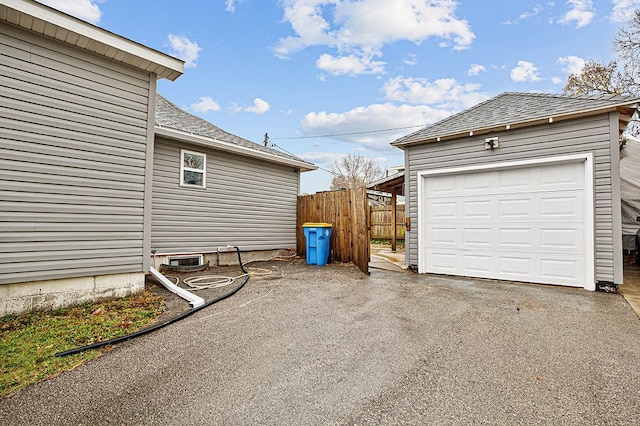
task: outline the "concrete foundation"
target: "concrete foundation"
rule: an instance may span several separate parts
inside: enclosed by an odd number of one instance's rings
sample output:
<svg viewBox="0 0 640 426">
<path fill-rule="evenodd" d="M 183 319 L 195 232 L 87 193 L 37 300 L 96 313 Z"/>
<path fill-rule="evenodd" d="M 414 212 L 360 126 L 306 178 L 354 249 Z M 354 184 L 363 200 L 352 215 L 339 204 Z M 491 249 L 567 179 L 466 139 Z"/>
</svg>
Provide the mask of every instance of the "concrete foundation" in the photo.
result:
<svg viewBox="0 0 640 426">
<path fill-rule="evenodd" d="M 107 275 L 20 283 L 0 285 L 0 316 L 3 316 L 37 310 L 52 310 L 87 302 L 127 296 L 144 290 L 145 273 L 130 273 L 124 274 Z"/>
<path fill-rule="evenodd" d="M 190 255 L 203 255 L 203 264 L 209 262 L 209 266 L 231 266 L 238 265 L 238 258 L 237 253 L 234 249 L 233 251 L 224 251 L 209 253 L 187 253 Z M 245 263 L 256 261 L 264 261 L 269 260 L 275 257 L 289 257 L 296 253 L 287 249 L 275 249 L 273 250 L 247 251 L 241 251 L 242 262 Z M 187 254 L 172 254 L 170 255 L 161 254 L 151 257 L 151 265 L 160 270 L 160 264 L 168 264 L 169 257 L 187 255 Z"/>
</svg>

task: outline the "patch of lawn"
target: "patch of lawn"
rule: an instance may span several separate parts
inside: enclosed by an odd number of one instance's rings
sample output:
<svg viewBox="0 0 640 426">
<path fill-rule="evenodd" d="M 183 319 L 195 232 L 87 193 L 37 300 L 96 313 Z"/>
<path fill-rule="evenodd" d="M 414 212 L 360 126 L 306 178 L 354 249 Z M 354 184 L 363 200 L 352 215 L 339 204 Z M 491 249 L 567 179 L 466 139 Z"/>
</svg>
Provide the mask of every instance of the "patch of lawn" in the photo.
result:
<svg viewBox="0 0 640 426">
<path fill-rule="evenodd" d="M 114 300 L 97 303 L 87 303 L 74 307 L 48 312 L 37 311 L 0 318 L 0 399 L 19 389 L 71 369 L 100 355 L 100 350 L 91 350 L 63 357 L 54 357 L 56 353 L 93 343 L 125 335 L 138 330 L 152 323 L 165 309 L 164 298 L 149 292 Z"/>
</svg>

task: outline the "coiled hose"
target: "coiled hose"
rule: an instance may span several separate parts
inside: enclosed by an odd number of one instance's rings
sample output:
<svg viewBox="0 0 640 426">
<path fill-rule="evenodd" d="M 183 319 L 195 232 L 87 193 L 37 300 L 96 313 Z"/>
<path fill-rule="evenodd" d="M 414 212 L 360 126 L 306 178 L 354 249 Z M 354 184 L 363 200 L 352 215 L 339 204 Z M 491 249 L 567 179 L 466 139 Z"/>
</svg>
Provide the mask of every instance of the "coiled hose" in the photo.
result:
<svg viewBox="0 0 640 426">
<path fill-rule="evenodd" d="M 60 357 L 70 355 L 88 350 L 118 343 L 152 332 L 181 320 L 201 310 L 233 295 L 239 291 L 248 281 L 250 276 L 243 264 L 239 248 L 235 246 L 240 267 L 243 273 L 244 280 L 229 292 L 210 301 L 196 308 L 194 308 L 182 314 L 158 324 L 151 326 L 130 334 L 107 340 L 94 343 L 66 351 L 56 353 L 55 356 Z"/>
</svg>

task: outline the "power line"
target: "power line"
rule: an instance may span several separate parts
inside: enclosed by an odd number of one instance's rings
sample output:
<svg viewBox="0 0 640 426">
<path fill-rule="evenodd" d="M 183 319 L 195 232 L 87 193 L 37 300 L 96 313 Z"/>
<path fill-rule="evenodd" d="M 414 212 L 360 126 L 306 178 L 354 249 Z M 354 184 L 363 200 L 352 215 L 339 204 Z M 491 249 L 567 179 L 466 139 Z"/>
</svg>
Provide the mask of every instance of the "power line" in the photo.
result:
<svg viewBox="0 0 640 426">
<path fill-rule="evenodd" d="M 408 129 L 413 128 L 424 127 L 427 125 L 416 125 L 412 126 L 408 126 L 392 128 L 375 130 L 364 131 L 343 133 L 331 134 L 321 135 L 305 136 L 291 137 L 271 138 L 269 139 L 282 140 L 308 139 L 321 138 L 343 136 L 347 136 L 365 134 L 386 132 L 391 131 Z"/>
<path fill-rule="evenodd" d="M 297 157 L 296 155 L 292 153 L 280 146 L 272 142 L 270 142 L 271 138 L 266 135 L 268 134 L 265 134 L 265 140 L 268 141 L 270 147 L 277 148 L 290 155 Z M 331 170 L 326 169 L 316 165 L 317 168 L 321 170 L 328 172 L 333 175 L 337 175 L 337 173 Z"/>
</svg>

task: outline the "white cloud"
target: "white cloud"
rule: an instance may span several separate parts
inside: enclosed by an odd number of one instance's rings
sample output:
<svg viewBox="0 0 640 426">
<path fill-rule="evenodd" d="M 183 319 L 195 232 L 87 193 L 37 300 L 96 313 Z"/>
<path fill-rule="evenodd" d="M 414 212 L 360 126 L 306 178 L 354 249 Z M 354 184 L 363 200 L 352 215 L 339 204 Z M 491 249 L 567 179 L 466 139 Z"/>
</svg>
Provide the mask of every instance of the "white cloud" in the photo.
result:
<svg viewBox="0 0 640 426">
<path fill-rule="evenodd" d="M 632 15 L 636 9 L 640 9 L 640 0 L 612 0 L 614 5 L 611 13 L 609 19 L 613 22 L 620 23 L 627 22 Z"/>
<path fill-rule="evenodd" d="M 258 115 L 261 115 L 265 113 L 270 110 L 270 104 L 266 101 L 260 98 L 256 98 L 255 97 L 253 106 L 244 108 L 242 110 L 246 112 L 249 112 L 254 113 Z"/>
<path fill-rule="evenodd" d="M 527 61 L 518 61 L 518 66 L 512 69 L 510 74 L 512 81 L 517 82 L 531 82 L 540 81 L 541 79 L 538 74 L 538 70 L 536 66 L 532 63 Z"/>
<path fill-rule="evenodd" d="M 514 20 L 510 20 L 505 22 L 506 25 L 511 25 L 523 20 L 525 20 L 534 16 L 538 15 L 543 9 L 543 7 L 539 5 L 536 5 L 533 9 L 532 11 L 522 13 L 522 14 L 518 16 L 518 18 Z"/>
<path fill-rule="evenodd" d="M 478 64 L 472 64 L 467 72 L 468 77 L 469 76 L 476 76 L 480 74 L 480 72 L 482 72 L 486 71 L 486 67 L 482 65 Z"/>
<path fill-rule="evenodd" d="M 101 21 L 102 13 L 97 3 L 101 3 L 103 0 L 39 0 L 39 2 L 88 22 L 93 24 L 97 24 Z"/>
<path fill-rule="evenodd" d="M 306 115 L 301 122 L 301 127 L 305 135 L 309 136 L 318 135 L 341 135 L 332 137 L 332 139 L 358 144 L 370 149 L 393 151 L 390 142 L 413 131 L 418 130 L 418 126 L 426 125 L 442 119 L 450 115 L 451 111 L 433 108 L 425 105 L 414 106 L 406 105 L 395 105 L 391 103 L 384 103 L 355 108 L 349 111 L 341 113 L 313 112 Z M 398 129 L 381 132 L 370 132 L 374 130 L 383 130 L 385 129 Z"/>
<path fill-rule="evenodd" d="M 236 3 L 243 1 L 241 0 L 226 0 L 226 11 L 233 13 L 235 10 Z"/>
<path fill-rule="evenodd" d="M 335 160 L 338 160 L 347 155 L 348 154 L 343 153 L 329 152 L 307 152 L 302 154 L 297 154 L 298 157 L 306 161 L 311 162 L 315 164 L 328 164 Z"/>
<path fill-rule="evenodd" d="M 354 55 L 335 57 L 328 54 L 322 54 L 316 63 L 317 67 L 322 70 L 327 72 L 332 75 L 341 75 L 345 74 L 355 76 L 353 75 L 368 74 L 375 74 L 383 72 L 385 63 L 384 62 L 376 61 L 371 57 L 356 56 Z"/>
<path fill-rule="evenodd" d="M 585 64 L 585 60 L 579 57 L 575 56 L 568 56 L 564 57 L 559 57 L 557 62 L 562 66 L 562 71 L 568 74 L 577 74 L 581 72 Z"/>
<path fill-rule="evenodd" d="M 400 76 L 386 81 L 382 89 L 386 99 L 393 101 L 405 102 L 418 105 L 435 105 L 436 107 L 455 111 L 467 108 L 488 99 L 488 96 L 479 92 L 480 84 L 462 84 L 453 79 L 439 79 L 432 82 L 423 78 L 407 78 Z"/>
<path fill-rule="evenodd" d="M 191 104 L 191 109 L 195 111 L 204 113 L 212 111 L 218 111 L 221 109 L 219 104 L 210 97 L 209 96 L 205 96 L 198 99 L 201 100 L 197 103 Z"/>
<path fill-rule="evenodd" d="M 562 24 L 570 24 L 574 22 L 576 23 L 576 28 L 580 28 L 589 24 L 590 24 L 595 16 L 592 0 L 568 0 L 567 3 L 572 8 L 558 22 Z"/>
<path fill-rule="evenodd" d="M 421 0 L 408 0 L 391 2 L 385 0 L 281 0 L 284 10 L 284 20 L 291 24 L 294 34 L 281 39 L 273 49 L 274 54 L 280 58 L 286 58 L 296 52 L 311 46 L 325 46 L 336 50 L 338 54 L 332 57 L 364 57 L 363 63 L 372 64 L 371 58 L 380 55 L 383 47 L 387 44 L 403 40 L 419 43 L 431 37 L 451 40 L 456 50 L 468 48 L 475 37 L 467 21 L 455 17 L 457 2 L 450 0 L 425 1 Z M 377 71 L 382 73 L 382 66 L 365 68 L 366 72 Z M 319 59 L 319 64 L 325 63 Z"/>
<path fill-rule="evenodd" d="M 171 34 L 168 35 L 169 44 L 172 50 L 171 54 L 185 61 L 185 67 L 192 68 L 196 66 L 200 53 L 202 49 L 197 43 L 190 40 L 184 36 L 178 36 Z"/>
<path fill-rule="evenodd" d="M 418 64 L 418 58 L 416 54 L 410 53 L 403 59 L 403 63 L 407 65 L 414 66 Z"/>
</svg>

